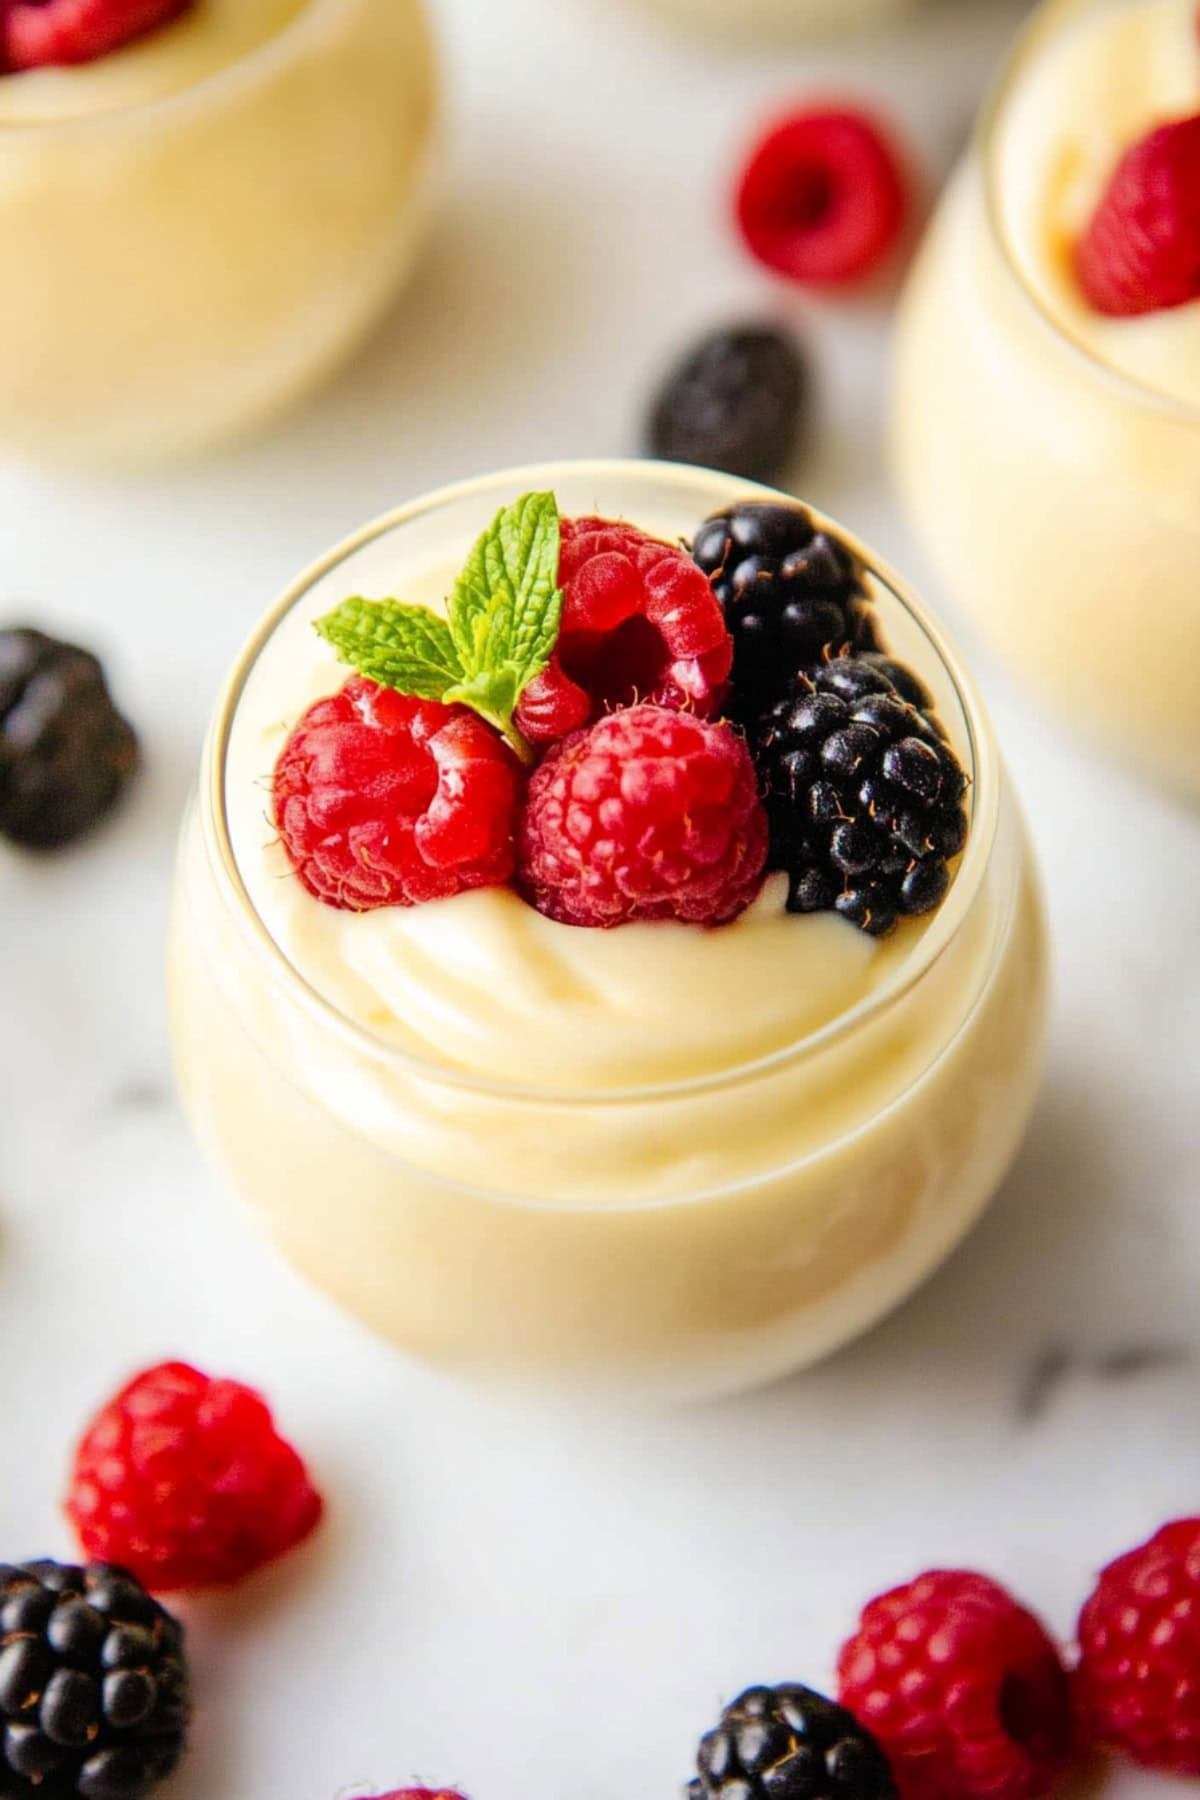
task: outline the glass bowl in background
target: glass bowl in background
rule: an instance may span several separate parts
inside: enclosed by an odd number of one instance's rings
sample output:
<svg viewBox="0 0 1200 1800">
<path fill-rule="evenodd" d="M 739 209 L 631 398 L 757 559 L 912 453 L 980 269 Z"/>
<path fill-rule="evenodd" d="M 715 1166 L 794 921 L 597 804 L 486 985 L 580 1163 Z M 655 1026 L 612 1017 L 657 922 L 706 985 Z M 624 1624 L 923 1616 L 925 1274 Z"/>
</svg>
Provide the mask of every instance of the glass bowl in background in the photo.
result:
<svg viewBox="0 0 1200 1800">
<path fill-rule="evenodd" d="M 739 997 L 717 981 L 723 930 L 668 939 L 624 1019 L 602 1018 L 614 1058 L 587 1078 L 546 1065 L 532 1012 L 508 1036 L 456 980 L 413 1001 L 436 1017 L 462 1013 L 460 1057 L 417 1056 L 329 1000 L 256 912 L 246 872 L 270 826 L 264 719 L 274 731 L 312 620 L 350 593 L 408 592 L 421 571 L 454 567 L 498 507 L 528 488 L 554 488 L 564 513 L 624 516 L 666 537 L 689 535 L 710 511 L 766 491 L 707 472 L 643 463 L 580 463 L 504 473 L 433 495 L 372 524 L 306 573 L 263 619 L 219 697 L 181 843 L 168 956 L 174 1046 L 181 1092 L 202 1144 L 294 1266 L 375 1331 L 421 1357 L 482 1377 L 591 1384 L 675 1397 L 735 1389 L 810 1363 L 866 1329 L 925 1278 L 972 1225 L 1008 1168 L 1025 1128 L 1039 1076 L 1045 967 L 1041 918 L 1025 836 L 985 715 L 954 653 L 916 599 L 860 546 L 889 645 L 922 673 L 971 777 L 971 836 L 944 907 L 912 931 L 875 992 L 810 1033 L 777 1036 L 763 1055 L 721 1055 Z M 555 1037 L 588 1032 L 588 964 L 600 934 L 552 924 L 513 902 L 565 962 Z M 683 1002 L 674 978 L 681 946 L 703 987 L 687 1070 L 646 1062 L 659 1011 Z M 825 914 L 824 928 L 856 956 L 862 943 L 849 924 Z M 486 990 L 486 947 L 474 946 L 476 983 Z M 300 895 L 299 939 L 318 921 Z M 470 1047 L 490 1033 L 492 1061 Z"/>
<path fill-rule="evenodd" d="M 428 203 L 428 164 L 435 117 L 435 59 L 422 0 L 302 0 L 292 18 L 256 48 L 177 90 L 140 101 L 138 70 L 152 89 L 175 53 L 174 32 L 203 30 L 202 8 L 132 49 L 75 70 L 54 71 L 56 110 L 42 117 L 28 101 L 46 72 L 0 78 L 0 236 L 5 246 L 5 276 L 0 295 L 0 443 L 36 459 L 88 464 L 128 463 L 189 452 L 255 425 L 291 400 L 343 357 L 381 313 L 413 259 Z"/>
<path fill-rule="evenodd" d="M 646 4 L 680 27 L 697 26 L 741 35 L 750 32 L 780 40 L 839 35 L 876 26 L 909 15 L 926 0 L 744 0 L 739 4 L 732 0 L 645 0 Z"/>
<path fill-rule="evenodd" d="M 1016 255 L 1003 198 L 1003 136 L 1012 97 L 1061 33 L 1145 0 L 1057 0 L 1037 14 L 1020 40 L 963 165 L 952 180 L 911 275 L 898 320 L 892 439 L 895 478 L 920 540 L 953 600 L 981 637 L 1055 714 L 1087 730 L 1100 745 L 1193 797 L 1200 797 L 1200 411 L 1123 373 L 1075 336 L 1038 295 Z"/>
</svg>

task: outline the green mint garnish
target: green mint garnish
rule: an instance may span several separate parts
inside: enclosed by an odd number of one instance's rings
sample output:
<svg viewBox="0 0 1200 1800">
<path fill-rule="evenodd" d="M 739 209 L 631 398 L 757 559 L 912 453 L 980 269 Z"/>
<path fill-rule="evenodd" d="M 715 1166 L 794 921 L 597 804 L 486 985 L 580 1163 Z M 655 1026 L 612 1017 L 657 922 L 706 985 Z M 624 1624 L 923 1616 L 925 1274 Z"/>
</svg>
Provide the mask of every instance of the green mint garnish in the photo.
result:
<svg viewBox="0 0 1200 1800">
<path fill-rule="evenodd" d="M 558 638 L 563 598 L 557 582 L 560 545 L 559 513 L 553 493 L 533 493 L 502 509 L 474 545 L 448 599 L 445 620 L 426 608 L 390 599 L 377 601 L 353 597 L 316 623 L 316 630 L 334 647 L 340 659 L 371 680 L 410 696 L 468 705 L 495 726 L 524 760 L 531 760 L 531 751 L 514 724 L 514 711 L 527 684 L 546 667 Z"/>
</svg>

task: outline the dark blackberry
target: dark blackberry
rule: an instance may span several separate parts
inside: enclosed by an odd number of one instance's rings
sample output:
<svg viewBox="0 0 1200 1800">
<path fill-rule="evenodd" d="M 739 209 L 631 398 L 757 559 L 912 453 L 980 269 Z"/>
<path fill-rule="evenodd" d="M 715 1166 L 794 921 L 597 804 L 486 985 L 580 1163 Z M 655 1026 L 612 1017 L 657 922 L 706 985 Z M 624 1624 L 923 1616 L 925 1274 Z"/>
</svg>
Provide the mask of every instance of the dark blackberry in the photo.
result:
<svg viewBox="0 0 1200 1800">
<path fill-rule="evenodd" d="M 709 577 L 734 642 L 731 712 L 748 723 L 783 693 L 795 672 L 815 668 L 831 657 L 879 649 L 871 602 L 860 563 L 838 538 L 818 526 L 804 506 L 775 503 L 743 503 L 711 517 L 696 533 L 692 558 Z"/>
<path fill-rule="evenodd" d="M 69 843 L 97 822 L 119 798 L 137 767 L 138 751 L 134 732 L 113 706 L 100 662 L 87 651 L 29 628 L 0 629 L 0 833 L 26 848 L 49 849 Z"/>
<path fill-rule="evenodd" d="M 874 1737 L 844 1708 L 805 1687 L 787 1683 L 776 1688 L 752 1687 L 726 1708 L 717 1727 L 702 1739 L 698 1754 L 699 1778 L 688 1788 L 692 1800 L 896 1800 L 896 1789 L 887 1759 Z"/>
<path fill-rule="evenodd" d="M 807 387 L 807 372 L 798 348 L 790 338 L 760 325 L 717 330 L 700 341 L 671 371 L 652 405 L 646 432 L 649 454 L 670 460 L 707 467 L 749 479 L 772 483 L 782 477 L 795 446 Z"/>
<path fill-rule="evenodd" d="M 104 1563 L 80 1567 L 39 1560 L 18 1566 L 0 1565 L 0 1800 L 139 1800 L 174 1770 L 183 1752 L 189 1708 L 182 1628 L 126 1571 Z"/>
<path fill-rule="evenodd" d="M 904 696 L 925 691 L 912 672 L 900 667 L 904 690 L 887 673 L 888 659 L 846 657 L 794 679 L 791 692 L 762 715 L 753 734 L 753 752 L 765 790 L 770 829 L 769 865 L 790 875 L 788 907 L 795 912 L 834 910 L 871 935 L 886 936 L 902 916 L 924 914 L 939 906 L 950 884 L 949 860 L 961 850 L 967 834 L 966 778 L 937 718 Z"/>
</svg>

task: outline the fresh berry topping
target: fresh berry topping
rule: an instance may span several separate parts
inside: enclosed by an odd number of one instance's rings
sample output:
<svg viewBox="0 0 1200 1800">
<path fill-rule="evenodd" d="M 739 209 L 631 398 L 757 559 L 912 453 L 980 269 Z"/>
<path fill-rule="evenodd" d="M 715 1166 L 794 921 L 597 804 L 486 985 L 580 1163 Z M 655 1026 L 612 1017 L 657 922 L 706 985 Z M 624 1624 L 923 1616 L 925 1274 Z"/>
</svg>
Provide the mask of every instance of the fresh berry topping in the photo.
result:
<svg viewBox="0 0 1200 1800">
<path fill-rule="evenodd" d="M 735 506 L 708 519 L 696 535 L 692 553 L 697 564 L 709 578 L 734 643 L 731 709 L 740 720 L 750 722 L 787 689 L 796 671 L 817 667 L 830 657 L 875 648 L 876 638 L 870 603 L 859 562 L 835 536 L 818 526 L 803 506 L 756 502 Z"/>
<path fill-rule="evenodd" d="M 4 7 L 1 27 L 5 68 L 15 71 L 50 65 L 73 65 L 93 61 L 120 48 L 182 14 L 193 0 L 12 0 Z"/>
<path fill-rule="evenodd" d="M 518 726 L 530 741 L 548 742 L 590 722 L 609 709 L 647 702 L 660 706 L 686 708 L 701 718 L 713 715 L 721 703 L 732 660 L 732 647 L 720 611 L 709 588 L 683 550 L 650 537 L 632 526 L 593 517 L 561 521 L 559 580 L 563 593 L 562 620 L 556 648 L 547 668 L 529 683 L 515 713 Z"/>
<path fill-rule="evenodd" d="M 792 338 L 762 325 L 716 331 L 699 342 L 673 370 L 654 401 L 647 432 L 649 453 L 657 457 L 719 470 L 740 477 L 771 483 L 782 478 L 794 448 L 807 382 L 805 366 Z"/>
<path fill-rule="evenodd" d="M 0 1568 L 0 1790 L 7 1800 L 140 1800 L 175 1769 L 183 1752 L 189 1711 L 188 1682 L 181 1627 L 126 1571 L 103 1563 L 83 1568 L 42 1561 Z"/>
<path fill-rule="evenodd" d="M 690 1785 L 694 1800 L 895 1800 L 895 1787 L 886 1757 L 871 1734 L 843 1707 L 801 1685 L 787 1684 L 774 1688 L 754 1686 L 725 1709 L 717 1727 L 702 1739 L 698 1754 L 699 1779 Z"/>
<path fill-rule="evenodd" d="M 1200 298 L 1200 119 L 1199 115 L 1159 127 L 1124 153 L 1075 252 L 1076 274 L 1086 297 L 1095 310 L 1113 316 L 1134 316 L 1181 305 Z"/>
<path fill-rule="evenodd" d="M 886 675 L 887 660 L 845 657 L 794 680 L 791 693 L 763 715 L 753 733 L 754 758 L 766 789 L 771 832 L 769 866 L 788 871 L 790 909 L 799 913 L 833 909 L 872 936 L 887 936 L 901 916 L 925 914 L 939 906 L 950 885 L 949 860 L 961 850 L 966 837 L 965 776 L 935 717 L 910 702 Z M 911 692 L 921 691 L 914 675 L 904 670 Z"/>
<path fill-rule="evenodd" d="M 565 924 L 608 927 L 636 920 L 675 919 L 715 926 L 735 918 L 760 891 L 768 831 L 749 754 L 736 729 L 647 704 L 613 713 L 555 746 L 531 779 L 521 836 L 519 879 L 526 894 L 539 911 Z"/>
<path fill-rule="evenodd" d="M 899 239 L 907 208 L 907 184 L 898 155 L 882 126 L 862 112 L 846 107 L 800 110 L 777 121 L 757 143 L 741 176 L 736 198 L 737 220 L 749 251 L 771 270 L 799 283 L 821 285 L 851 284 L 867 277 L 884 261 Z"/>
<path fill-rule="evenodd" d="M 361 1800 L 465 1800 L 465 1796 L 453 1790 L 432 1790 L 424 1788 L 410 1788 L 395 1791 L 379 1796 L 363 1796 Z"/>
<path fill-rule="evenodd" d="M 479 716 L 463 707 L 418 700 L 355 676 L 335 695 L 316 702 L 295 725 L 273 775 L 275 819 L 288 856 L 305 889 L 329 905 L 358 912 L 389 905 L 412 905 L 509 880 L 514 868 L 514 836 L 521 789 L 520 767 L 502 740 Z"/>
<path fill-rule="evenodd" d="M 70 843 L 101 819 L 121 796 L 139 765 L 135 734 L 114 707 L 100 663 L 91 653 L 28 628 L 0 629 L 0 833 L 26 848 L 51 849 Z"/>
<path fill-rule="evenodd" d="M 1064 1766 L 1071 1744 L 1071 1708 L 1068 1678 L 1058 1652 L 1038 1620 L 993 1581 L 968 1571 L 934 1571 L 869 1603 L 857 1631 L 841 1651 L 838 1668 L 840 1699 L 872 1730 L 890 1759 L 902 1800 L 1033 1800 L 1047 1792 Z"/>
<path fill-rule="evenodd" d="M 235 1581 L 300 1543 L 318 1524 L 323 1507 L 296 1452 L 276 1432 L 268 1406 L 259 1394 L 237 1382 L 210 1378 L 184 1363 L 169 1363 L 147 1370 L 130 1383 L 95 1417 L 78 1448 L 65 1510 L 87 1555 L 128 1566 L 153 1590 L 193 1589 Z"/>
<path fill-rule="evenodd" d="M 1081 1615 L 1078 1634 L 1080 1655 L 1076 1694 L 1081 1729 L 1090 1740 L 1122 1752 L 1147 1767 L 1187 1776 L 1200 1776 L 1200 1518 L 1185 1518 L 1164 1526 L 1147 1543 L 1117 1559 L 1104 1570 Z"/>
</svg>

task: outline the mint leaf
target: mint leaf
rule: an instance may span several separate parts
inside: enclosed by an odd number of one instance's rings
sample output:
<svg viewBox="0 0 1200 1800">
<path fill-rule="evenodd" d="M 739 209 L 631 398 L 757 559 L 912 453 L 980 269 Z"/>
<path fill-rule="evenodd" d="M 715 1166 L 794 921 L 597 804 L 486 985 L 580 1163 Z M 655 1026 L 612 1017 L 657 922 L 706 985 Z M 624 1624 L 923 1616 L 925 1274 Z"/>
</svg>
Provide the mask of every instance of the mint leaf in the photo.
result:
<svg viewBox="0 0 1200 1800">
<path fill-rule="evenodd" d="M 464 672 L 447 622 L 427 608 L 387 599 L 377 602 L 354 596 L 315 623 L 315 630 L 333 646 L 341 660 L 372 681 L 416 698 L 441 700 L 449 687 L 462 679 Z"/>
<path fill-rule="evenodd" d="M 476 542 L 449 599 L 447 611 L 456 649 L 467 675 L 511 669 L 517 697 L 550 660 L 561 622 L 562 596 L 557 584 L 561 528 L 554 494 L 530 493 L 500 512 Z"/>
<path fill-rule="evenodd" d="M 532 762 L 534 753 L 514 725 L 514 712 L 524 689 L 548 664 L 560 630 L 563 596 L 558 584 L 561 524 L 554 494 L 531 492 L 500 512 L 477 540 L 447 602 L 446 619 L 419 605 L 351 598 L 315 625 L 344 661 L 368 679 L 411 696 L 470 706 L 500 731 L 523 761 Z"/>
</svg>

